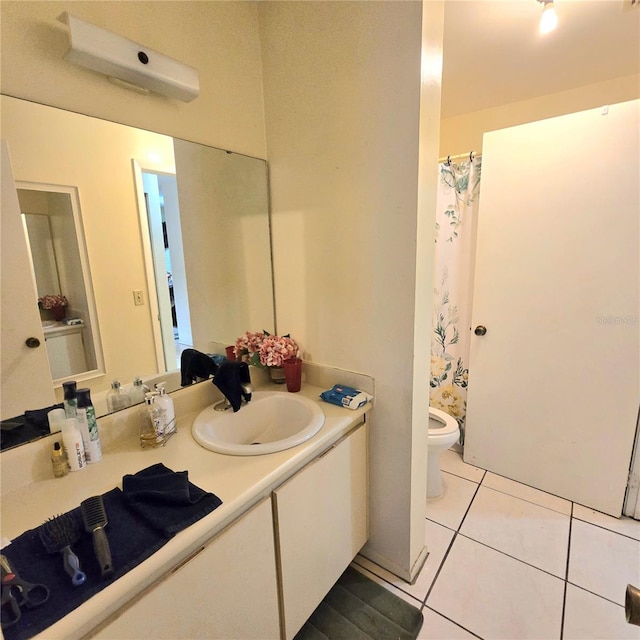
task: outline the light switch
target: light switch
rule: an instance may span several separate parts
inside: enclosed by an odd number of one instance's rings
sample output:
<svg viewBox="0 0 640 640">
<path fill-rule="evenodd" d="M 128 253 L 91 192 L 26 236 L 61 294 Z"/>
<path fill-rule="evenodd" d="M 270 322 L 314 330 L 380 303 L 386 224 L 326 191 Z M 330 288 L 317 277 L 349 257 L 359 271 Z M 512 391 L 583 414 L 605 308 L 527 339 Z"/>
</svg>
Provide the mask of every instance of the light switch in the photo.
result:
<svg viewBox="0 0 640 640">
<path fill-rule="evenodd" d="M 143 290 L 135 290 L 133 291 L 134 303 L 137 307 L 138 306 L 144 305 L 144 299 Z"/>
</svg>

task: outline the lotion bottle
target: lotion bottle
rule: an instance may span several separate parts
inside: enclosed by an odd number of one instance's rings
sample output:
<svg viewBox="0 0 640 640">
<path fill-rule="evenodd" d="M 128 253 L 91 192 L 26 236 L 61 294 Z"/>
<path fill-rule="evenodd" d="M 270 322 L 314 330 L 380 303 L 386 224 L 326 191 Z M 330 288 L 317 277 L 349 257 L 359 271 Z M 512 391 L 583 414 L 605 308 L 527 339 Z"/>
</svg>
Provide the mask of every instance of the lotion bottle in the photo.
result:
<svg viewBox="0 0 640 640">
<path fill-rule="evenodd" d="M 90 390 L 87 388 L 77 390 L 78 403 L 77 412 L 77 416 L 85 449 L 86 459 L 88 463 L 98 463 L 102 458 L 102 454 L 97 422 L 95 415 L 95 410 L 92 404 L 90 396 Z"/>
<path fill-rule="evenodd" d="M 78 418 L 67 418 L 62 428 L 62 438 L 65 451 L 67 455 L 67 460 L 71 471 L 76 471 L 86 467 L 86 460 L 83 442 L 78 425 Z"/>
<path fill-rule="evenodd" d="M 177 428 L 175 414 L 174 403 L 170 396 L 166 393 L 165 382 L 154 385 L 159 395 L 154 400 L 165 413 L 165 427 L 164 432 L 165 436 L 169 436 L 170 434 L 175 433 Z"/>
</svg>

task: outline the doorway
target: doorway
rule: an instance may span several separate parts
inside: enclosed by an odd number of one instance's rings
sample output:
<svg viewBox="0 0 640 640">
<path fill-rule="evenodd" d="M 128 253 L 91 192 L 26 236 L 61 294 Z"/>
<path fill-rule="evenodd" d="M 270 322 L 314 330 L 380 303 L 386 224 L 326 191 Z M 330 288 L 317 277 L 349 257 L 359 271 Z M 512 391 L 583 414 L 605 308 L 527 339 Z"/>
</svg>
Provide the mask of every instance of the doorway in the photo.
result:
<svg viewBox="0 0 640 640">
<path fill-rule="evenodd" d="M 170 371 L 180 367 L 180 355 L 184 349 L 191 348 L 193 343 L 182 238 L 176 176 L 172 174 L 157 173 L 143 170 L 141 174 L 146 216 L 146 227 L 148 231 L 153 269 L 153 282 L 149 283 L 149 296 L 155 295 L 160 327 L 164 370 Z"/>
</svg>

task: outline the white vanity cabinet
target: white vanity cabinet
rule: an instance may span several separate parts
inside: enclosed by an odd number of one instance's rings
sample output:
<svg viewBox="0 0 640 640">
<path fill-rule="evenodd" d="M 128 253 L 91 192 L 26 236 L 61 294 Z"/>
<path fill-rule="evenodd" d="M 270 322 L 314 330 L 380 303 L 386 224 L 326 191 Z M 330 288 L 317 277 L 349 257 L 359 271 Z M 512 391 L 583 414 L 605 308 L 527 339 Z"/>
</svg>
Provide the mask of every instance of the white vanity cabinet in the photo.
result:
<svg viewBox="0 0 640 640">
<path fill-rule="evenodd" d="M 119 615 L 90 637 L 112 640 L 121 639 L 183 639 L 206 638 L 225 640 L 276 640 L 280 638 L 276 571 L 271 500 L 265 499 L 224 530 L 200 551 L 145 592 Z"/>
<path fill-rule="evenodd" d="M 287 640 L 293 638 L 365 543 L 368 536 L 368 496 L 367 435 L 365 424 L 361 425 L 273 492 L 273 497 L 279 559 L 283 637 Z"/>
<path fill-rule="evenodd" d="M 189 559 L 146 590 L 90 637 L 111 640 L 123 639 L 202 638 L 225 640 L 291 640 L 303 625 L 365 543 L 368 536 L 368 487 L 367 434 L 366 423 L 362 423 L 273 490 L 267 498 L 240 517 Z"/>
</svg>

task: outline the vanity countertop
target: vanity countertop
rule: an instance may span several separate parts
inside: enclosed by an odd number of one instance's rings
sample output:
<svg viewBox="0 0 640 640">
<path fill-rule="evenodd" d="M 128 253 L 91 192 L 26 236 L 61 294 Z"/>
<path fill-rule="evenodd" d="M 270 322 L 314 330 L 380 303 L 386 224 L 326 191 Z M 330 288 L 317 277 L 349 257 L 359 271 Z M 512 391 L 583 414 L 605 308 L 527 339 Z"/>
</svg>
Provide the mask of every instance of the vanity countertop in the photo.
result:
<svg viewBox="0 0 640 640">
<path fill-rule="evenodd" d="M 4 538 L 13 539 L 24 531 L 38 526 L 49 517 L 76 508 L 84 499 L 122 486 L 122 475 L 135 473 L 153 464 L 160 463 L 175 471 L 187 470 L 192 483 L 219 496 L 224 503 L 214 511 L 176 535 L 148 559 L 92 597 L 82 605 L 37 636 L 44 638 L 72 638 L 81 637 L 140 592 L 182 561 L 252 506 L 268 495 L 277 486 L 329 447 L 363 420 L 371 404 L 354 411 L 325 403 L 318 397 L 323 389 L 305 383 L 299 393 L 320 403 L 325 415 L 325 423 L 321 430 L 307 442 L 285 451 L 259 456 L 232 456 L 215 453 L 199 446 L 191 435 L 191 426 L 201 409 L 181 415 L 178 405 L 178 432 L 163 448 L 142 450 L 134 430 L 103 448 L 103 458 L 101 462 L 59 478 L 34 476 L 34 480 L 24 485 L 13 488 L 2 494 L 1 533 Z M 270 389 L 287 393 L 286 389 L 271 384 Z M 98 423 L 103 432 L 114 425 Z"/>
</svg>

